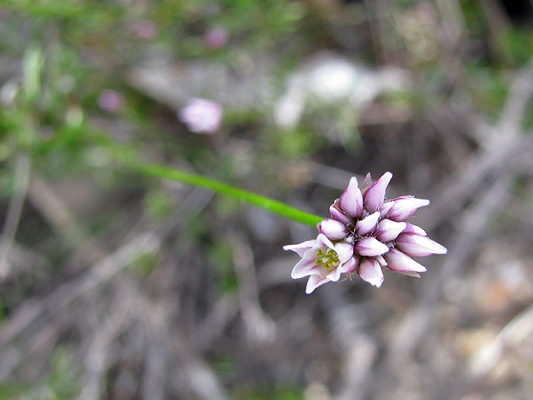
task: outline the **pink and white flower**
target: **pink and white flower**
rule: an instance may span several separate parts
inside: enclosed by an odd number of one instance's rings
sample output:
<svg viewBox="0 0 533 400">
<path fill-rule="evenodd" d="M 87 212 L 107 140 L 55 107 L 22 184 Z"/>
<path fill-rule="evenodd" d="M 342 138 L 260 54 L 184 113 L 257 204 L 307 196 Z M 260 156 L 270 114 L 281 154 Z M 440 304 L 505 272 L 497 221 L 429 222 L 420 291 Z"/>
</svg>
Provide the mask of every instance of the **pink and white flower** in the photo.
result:
<svg viewBox="0 0 533 400">
<path fill-rule="evenodd" d="M 292 279 L 298 279 L 307 276 L 311 277 L 307 285 L 306 292 L 310 293 L 317 287 L 330 281 L 338 281 L 342 273 L 352 272 L 355 268 L 354 249 L 351 244 L 340 241 L 335 244 L 322 233 L 318 235 L 317 239 L 309 240 L 299 244 L 285 246 L 284 249 L 294 251 L 302 258 L 295 266 L 291 274 Z"/>
<path fill-rule="evenodd" d="M 317 239 L 309 240 L 299 244 L 284 246 L 284 249 L 296 252 L 301 258 L 294 268 L 291 275 L 293 279 L 309 276 L 305 293 L 310 293 L 319 286 L 325 283 L 338 281 L 343 273 L 349 277 L 356 274 L 365 281 L 377 287 L 381 286 L 384 278 L 382 268 L 386 267 L 390 270 L 411 276 L 419 276 L 419 272 L 425 272 L 426 268 L 410 257 L 423 257 L 432 254 L 446 254 L 447 249 L 429 238 L 423 229 L 406 221 L 418 208 L 429 205 L 429 200 L 415 198 L 411 196 L 403 196 L 385 202 L 386 189 L 392 177 L 391 172 L 387 172 L 373 184 L 369 173 L 360 189 L 356 178 L 352 177 L 347 188 L 337 200 L 330 207 L 331 218 L 325 219 L 318 224 L 319 234 Z"/>
</svg>

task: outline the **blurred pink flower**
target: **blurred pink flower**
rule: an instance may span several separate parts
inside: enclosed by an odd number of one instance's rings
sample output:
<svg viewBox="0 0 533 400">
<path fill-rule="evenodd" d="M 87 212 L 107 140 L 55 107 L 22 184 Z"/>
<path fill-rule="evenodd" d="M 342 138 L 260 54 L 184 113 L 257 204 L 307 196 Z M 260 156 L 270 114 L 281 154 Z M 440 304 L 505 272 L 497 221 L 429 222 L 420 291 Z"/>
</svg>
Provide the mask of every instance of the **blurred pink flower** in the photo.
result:
<svg viewBox="0 0 533 400">
<path fill-rule="evenodd" d="M 122 107 L 123 103 L 123 96 L 115 90 L 108 89 L 104 89 L 100 94 L 98 98 L 98 104 L 100 108 L 108 112 L 112 113 L 118 111 Z"/>
<path fill-rule="evenodd" d="M 213 101 L 199 98 L 191 98 L 185 107 L 181 109 L 178 115 L 179 119 L 187 125 L 190 131 L 197 133 L 214 133 L 220 129 L 223 113 L 222 108 L 219 104 Z"/>
<path fill-rule="evenodd" d="M 227 43 L 229 38 L 228 31 L 221 27 L 210 27 L 205 33 L 205 37 L 206 45 L 210 48 L 219 48 L 225 46 Z"/>
<path fill-rule="evenodd" d="M 319 286 L 330 281 L 338 281 L 342 273 L 349 276 L 356 274 L 365 281 L 379 288 L 384 280 L 382 267 L 411 276 L 418 276 L 427 269 L 410 257 L 422 257 L 432 254 L 445 254 L 448 249 L 429 238 L 424 230 L 415 225 L 405 222 L 418 208 L 429 204 L 429 200 L 415 198 L 411 196 L 403 196 L 385 202 L 385 193 L 393 174 L 386 172 L 379 180 L 373 183 L 369 173 L 360 189 L 356 178 L 352 177 L 347 188 L 330 208 L 331 217 L 324 220 L 318 224 L 319 235 L 316 240 L 311 240 L 295 245 L 286 245 L 283 249 L 295 251 L 302 258 L 292 271 L 293 279 L 309 276 L 305 293 L 310 293 Z"/>
<path fill-rule="evenodd" d="M 134 26 L 135 34 L 136 32 L 137 36 L 143 39 L 152 39 L 156 34 L 156 29 L 154 25 L 151 21 L 147 20 L 141 20 L 137 22 L 136 22 Z"/>
</svg>

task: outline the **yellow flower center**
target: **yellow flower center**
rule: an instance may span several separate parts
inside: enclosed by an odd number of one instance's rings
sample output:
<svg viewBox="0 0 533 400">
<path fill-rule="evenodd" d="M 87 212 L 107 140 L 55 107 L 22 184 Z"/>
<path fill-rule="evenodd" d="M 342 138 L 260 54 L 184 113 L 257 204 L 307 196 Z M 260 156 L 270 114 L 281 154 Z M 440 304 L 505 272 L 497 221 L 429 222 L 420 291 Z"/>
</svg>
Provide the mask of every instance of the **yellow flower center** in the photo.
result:
<svg viewBox="0 0 533 400">
<path fill-rule="evenodd" d="M 338 255 L 336 251 L 332 249 L 318 249 L 317 253 L 317 257 L 316 264 L 323 267 L 327 269 L 333 269 L 339 265 L 339 260 Z"/>
</svg>

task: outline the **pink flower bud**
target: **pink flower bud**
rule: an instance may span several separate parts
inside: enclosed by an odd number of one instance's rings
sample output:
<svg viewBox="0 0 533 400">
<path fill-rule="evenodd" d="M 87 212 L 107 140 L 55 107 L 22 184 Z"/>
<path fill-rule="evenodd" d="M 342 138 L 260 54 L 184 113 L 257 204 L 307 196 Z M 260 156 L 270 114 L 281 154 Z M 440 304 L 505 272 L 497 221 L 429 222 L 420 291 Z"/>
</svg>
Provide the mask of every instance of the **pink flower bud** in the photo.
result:
<svg viewBox="0 0 533 400">
<path fill-rule="evenodd" d="M 387 253 L 383 255 L 383 256 L 387 263 L 387 267 L 392 270 L 398 272 L 425 272 L 426 268 L 417 262 L 412 259 L 407 255 L 400 251 L 396 249 L 390 249 Z"/>
<path fill-rule="evenodd" d="M 337 199 L 329 208 L 330 213 L 333 218 L 345 224 L 345 225 L 349 225 L 353 223 L 353 219 L 349 216 L 347 215 L 339 209 L 339 199 Z"/>
<path fill-rule="evenodd" d="M 349 232 L 347 226 L 341 222 L 334 219 L 325 219 L 318 224 L 318 230 L 331 240 L 340 240 L 347 236 L 348 232 Z"/>
<path fill-rule="evenodd" d="M 349 261 L 352 257 L 354 253 L 354 248 L 352 244 L 342 242 L 334 245 L 334 249 L 337 253 L 339 258 L 340 263 L 343 264 Z"/>
<path fill-rule="evenodd" d="M 393 175 L 389 172 L 386 172 L 382 177 L 366 190 L 363 197 L 364 201 L 364 207 L 369 213 L 373 213 L 378 210 L 382 206 L 384 199 L 387 187 Z"/>
<path fill-rule="evenodd" d="M 378 262 L 371 258 L 365 258 L 361 263 L 358 270 L 358 275 L 365 281 L 373 285 L 373 286 L 380 287 L 384 279 L 383 272 Z"/>
<path fill-rule="evenodd" d="M 418 199 L 411 196 L 403 196 L 396 199 L 392 200 L 393 204 L 389 210 L 386 215 L 390 219 L 396 221 L 403 221 L 411 216 L 415 213 L 418 208 L 429 205 L 430 201 L 426 199 Z"/>
<path fill-rule="evenodd" d="M 339 268 L 341 273 L 350 273 L 356 270 L 357 266 L 359 265 L 359 261 L 360 261 L 359 257 L 353 256 L 350 259 L 340 267 Z"/>
<path fill-rule="evenodd" d="M 395 242 L 399 250 L 412 257 L 424 257 L 433 254 L 447 254 L 447 248 L 432 240 L 427 236 L 423 236 L 416 234 L 402 233 L 397 238 Z"/>
<path fill-rule="evenodd" d="M 407 224 L 404 222 L 398 222 L 392 221 L 388 219 L 384 219 L 379 222 L 377 229 L 376 237 L 379 241 L 384 242 L 388 242 L 393 240 L 397 238 L 400 233 L 406 228 Z"/>
<path fill-rule="evenodd" d="M 355 228 L 356 233 L 361 236 L 366 235 L 372 232 L 376 229 L 377 223 L 380 216 L 379 210 L 374 213 L 369 215 L 356 223 Z"/>
<path fill-rule="evenodd" d="M 380 210 L 381 217 L 384 218 L 385 218 L 387 214 L 390 209 L 394 204 L 394 202 L 392 201 L 386 201 L 388 202 L 384 202 Z"/>
<path fill-rule="evenodd" d="M 370 236 L 362 239 L 355 244 L 355 249 L 359 255 L 368 257 L 372 257 L 376 256 L 381 255 L 389 251 L 389 247 L 376 239 L 376 238 Z"/>
<path fill-rule="evenodd" d="M 350 216 L 354 218 L 359 218 L 361 214 L 363 207 L 363 197 L 361 191 L 358 186 L 358 182 L 356 177 L 352 177 L 349 182 L 348 188 L 344 191 L 340 198 L 339 203 L 340 208 Z"/>
<path fill-rule="evenodd" d="M 411 233 L 423 236 L 427 236 L 427 232 L 418 226 L 408 222 L 406 224 L 405 230 L 404 228 L 403 233 Z"/>
</svg>

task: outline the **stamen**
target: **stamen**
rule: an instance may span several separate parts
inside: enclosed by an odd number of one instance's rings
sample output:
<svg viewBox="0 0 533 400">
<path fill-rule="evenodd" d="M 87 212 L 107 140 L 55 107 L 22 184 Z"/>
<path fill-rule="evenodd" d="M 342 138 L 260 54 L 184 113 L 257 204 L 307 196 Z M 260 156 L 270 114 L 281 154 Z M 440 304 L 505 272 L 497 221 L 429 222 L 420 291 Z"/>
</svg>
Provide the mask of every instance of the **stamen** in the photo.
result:
<svg viewBox="0 0 533 400">
<path fill-rule="evenodd" d="M 317 255 L 316 264 L 323 267 L 327 269 L 332 269 L 336 268 L 339 264 L 339 259 L 338 255 L 336 251 L 332 249 L 327 250 L 325 249 L 317 249 Z"/>
</svg>

